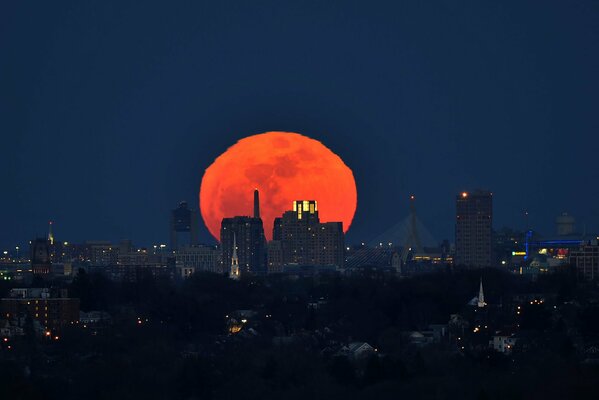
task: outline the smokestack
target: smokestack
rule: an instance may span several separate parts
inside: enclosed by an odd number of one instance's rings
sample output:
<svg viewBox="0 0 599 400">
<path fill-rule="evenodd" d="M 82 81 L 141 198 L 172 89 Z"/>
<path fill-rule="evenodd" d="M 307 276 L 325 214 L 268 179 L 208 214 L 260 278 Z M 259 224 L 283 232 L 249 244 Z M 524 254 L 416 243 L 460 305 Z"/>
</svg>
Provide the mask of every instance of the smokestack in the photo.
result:
<svg viewBox="0 0 599 400">
<path fill-rule="evenodd" d="M 260 212 L 259 197 L 259 193 L 258 189 L 255 189 L 254 192 L 254 218 L 260 218 Z"/>
</svg>

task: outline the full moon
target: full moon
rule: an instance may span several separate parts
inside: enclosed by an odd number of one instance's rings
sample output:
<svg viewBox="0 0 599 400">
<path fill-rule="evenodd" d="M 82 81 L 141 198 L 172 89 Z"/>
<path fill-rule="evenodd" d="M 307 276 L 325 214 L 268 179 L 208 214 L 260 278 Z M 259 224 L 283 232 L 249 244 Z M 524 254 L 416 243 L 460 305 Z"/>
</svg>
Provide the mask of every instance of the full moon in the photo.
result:
<svg viewBox="0 0 599 400">
<path fill-rule="evenodd" d="M 220 226 L 223 218 L 237 216 L 251 216 L 253 212 L 253 189 L 258 189 L 260 193 L 260 213 L 263 220 L 266 239 L 272 240 L 273 219 L 292 209 L 293 200 L 317 200 L 320 222 L 342 221 L 344 232 L 350 227 L 357 206 L 357 192 L 353 173 L 341 158 L 320 142 L 298 133 L 284 132 L 266 132 L 241 139 L 222 154 L 207 168 L 202 179 L 199 196 L 199 200 L 202 217 L 211 234 L 220 241 Z"/>
</svg>

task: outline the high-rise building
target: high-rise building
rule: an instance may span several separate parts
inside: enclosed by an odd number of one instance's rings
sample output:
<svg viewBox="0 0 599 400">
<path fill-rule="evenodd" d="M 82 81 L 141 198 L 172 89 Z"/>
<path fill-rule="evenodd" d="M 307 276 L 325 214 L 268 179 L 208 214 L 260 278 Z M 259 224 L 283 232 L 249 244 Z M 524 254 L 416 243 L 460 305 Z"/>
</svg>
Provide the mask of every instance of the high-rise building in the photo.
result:
<svg viewBox="0 0 599 400">
<path fill-rule="evenodd" d="M 456 198 L 456 245 L 455 264 L 472 268 L 478 268 L 491 267 L 492 261 L 492 193 L 487 191 L 482 191 L 477 191 L 460 193 Z"/>
<path fill-rule="evenodd" d="M 172 250 L 177 250 L 180 245 L 193 245 L 197 244 L 198 224 L 198 218 L 197 211 L 189 208 L 187 202 L 182 201 L 176 209 L 172 210 L 171 214 L 170 231 L 170 244 Z"/>
<path fill-rule="evenodd" d="M 241 275 L 248 274 L 262 274 L 266 273 L 266 242 L 262 220 L 259 216 L 259 197 L 256 190 L 254 193 L 254 216 L 237 216 L 230 218 L 223 218 L 221 225 L 221 231 L 220 238 L 222 249 L 222 261 L 226 271 L 228 271 L 233 255 L 234 248 L 236 248 L 240 272 Z"/>
<path fill-rule="evenodd" d="M 283 272 L 283 259 L 282 244 L 281 240 L 273 240 L 268 243 L 267 248 L 267 272 L 270 274 L 275 273 L 279 273 Z"/>
<path fill-rule="evenodd" d="M 344 234 L 341 222 L 334 222 L 320 223 L 317 204 L 316 200 L 299 200 L 293 202 L 293 209 L 284 213 L 281 219 L 275 222 L 273 230 L 273 237 L 280 238 L 283 264 L 294 264 L 312 266 L 334 266 L 342 268 L 344 263 Z"/>
</svg>

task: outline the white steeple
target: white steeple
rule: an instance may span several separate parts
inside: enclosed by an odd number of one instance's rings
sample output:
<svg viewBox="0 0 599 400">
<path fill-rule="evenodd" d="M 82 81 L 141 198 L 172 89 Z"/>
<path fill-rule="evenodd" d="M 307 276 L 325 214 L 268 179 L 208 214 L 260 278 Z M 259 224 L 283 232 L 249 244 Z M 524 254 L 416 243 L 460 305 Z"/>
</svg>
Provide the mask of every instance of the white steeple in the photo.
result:
<svg viewBox="0 0 599 400">
<path fill-rule="evenodd" d="M 479 308 L 485 307 L 487 305 L 484 300 L 484 296 L 483 287 L 482 278 L 481 276 L 480 283 L 478 299 L 478 303 L 477 304 Z"/>
<path fill-rule="evenodd" d="M 51 246 L 52 245 L 54 244 L 54 238 L 52 228 L 53 222 L 51 221 L 49 221 L 48 236 L 48 240 Z"/>
<path fill-rule="evenodd" d="M 239 262 L 237 253 L 236 236 L 234 232 L 234 237 L 233 250 L 232 254 L 230 270 L 229 274 L 229 278 L 236 280 L 238 280 L 240 277 Z"/>
</svg>

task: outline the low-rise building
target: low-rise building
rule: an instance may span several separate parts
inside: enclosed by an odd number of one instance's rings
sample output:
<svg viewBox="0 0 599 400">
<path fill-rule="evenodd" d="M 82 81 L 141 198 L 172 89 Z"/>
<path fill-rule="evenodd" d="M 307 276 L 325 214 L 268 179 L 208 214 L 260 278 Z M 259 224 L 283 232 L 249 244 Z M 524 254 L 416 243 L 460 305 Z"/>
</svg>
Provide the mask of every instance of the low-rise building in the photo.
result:
<svg viewBox="0 0 599 400">
<path fill-rule="evenodd" d="M 75 298 L 69 298 L 66 289 L 57 290 L 53 290 L 46 288 L 19 288 L 10 290 L 10 297 L 0 299 L 0 315 L 5 319 L 21 323 L 28 317 L 40 323 L 49 334 L 53 334 L 59 331 L 66 325 L 79 322 L 79 299 Z"/>
</svg>

